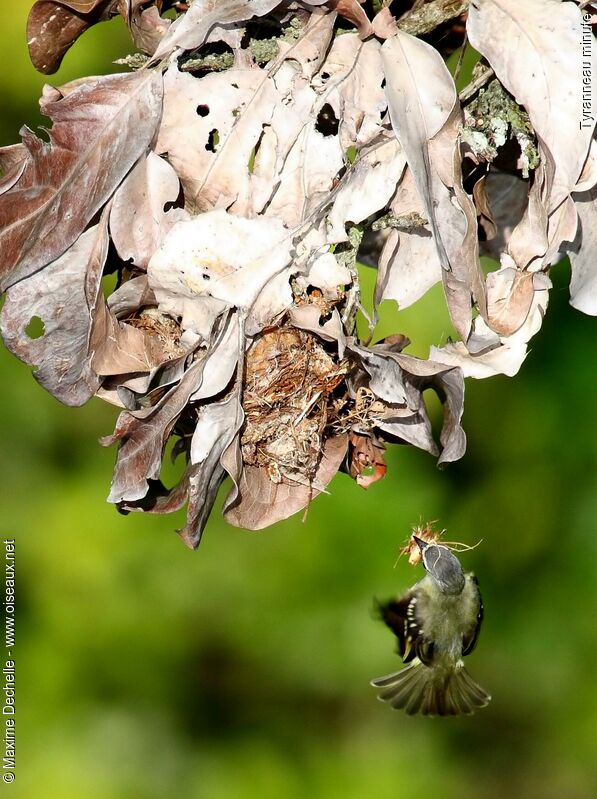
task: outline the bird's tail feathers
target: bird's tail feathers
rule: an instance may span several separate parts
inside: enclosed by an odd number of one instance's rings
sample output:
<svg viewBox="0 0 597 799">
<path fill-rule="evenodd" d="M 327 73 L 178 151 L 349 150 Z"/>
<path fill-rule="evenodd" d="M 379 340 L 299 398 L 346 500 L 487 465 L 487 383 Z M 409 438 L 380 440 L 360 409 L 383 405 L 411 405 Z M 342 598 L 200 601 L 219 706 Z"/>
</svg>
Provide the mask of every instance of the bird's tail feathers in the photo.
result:
<svg viewBox="0 0 597 799">
<path fill-rule="evenodd" d="M 378 698 L 389 703 L 393 708 L 402 709 L 409 715 L 415 714 L 444 716 L 467 715 L 488 704 L 491 698 L 479 684 L 474 681 L 462 663 L 458 661 L 454 669 L 447 671 L 429 667 L 423 664 L 418 658 L 398 672 L 375 679 L 370 683 L 377 688 L 381 688 Z"/>
</svg>

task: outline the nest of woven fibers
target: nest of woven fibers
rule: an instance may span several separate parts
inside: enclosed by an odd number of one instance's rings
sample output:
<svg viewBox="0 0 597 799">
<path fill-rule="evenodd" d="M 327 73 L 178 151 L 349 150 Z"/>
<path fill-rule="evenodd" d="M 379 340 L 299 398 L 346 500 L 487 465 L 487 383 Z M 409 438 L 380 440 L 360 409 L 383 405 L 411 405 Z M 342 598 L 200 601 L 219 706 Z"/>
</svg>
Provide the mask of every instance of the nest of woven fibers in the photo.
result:
<svg viewBox="0 0 597 799">
<path fill-rule="evenodd" d="M 285 476 L 295 479 L 310 478 L 314 475 L 322 453 L 325 430 L 333 413 L 332 394 L 344 379 L 347 365 L 335 362 L 322 345 L 320 339 L 308 332 L 290 327 L 280 327 L 268 330 L 258 337 L 246 354 L 243 404 L 246 420 L 241 437 L 241 446 L 244 463 L 265 468 L 270 479 L 277 483 Z"/>
</svg>

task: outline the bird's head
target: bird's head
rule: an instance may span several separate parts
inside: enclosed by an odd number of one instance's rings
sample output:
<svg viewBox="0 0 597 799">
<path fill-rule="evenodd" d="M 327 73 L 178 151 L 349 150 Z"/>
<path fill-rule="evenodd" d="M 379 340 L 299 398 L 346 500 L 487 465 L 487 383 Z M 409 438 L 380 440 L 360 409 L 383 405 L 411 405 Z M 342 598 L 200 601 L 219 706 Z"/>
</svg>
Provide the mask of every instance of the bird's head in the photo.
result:
<svg viewBox="0 0 597 799">
<path fill-rule="evenodd" d="M 439 544 L 426 542 L 414 535 L 413 537 L 421 552 L 424 567 L 429 575 L 437 584 L 442 593 L 457 595 L 461 593 L 465 584 L 465 577 L 459 560 L 448 547 Z"/>
</svg>

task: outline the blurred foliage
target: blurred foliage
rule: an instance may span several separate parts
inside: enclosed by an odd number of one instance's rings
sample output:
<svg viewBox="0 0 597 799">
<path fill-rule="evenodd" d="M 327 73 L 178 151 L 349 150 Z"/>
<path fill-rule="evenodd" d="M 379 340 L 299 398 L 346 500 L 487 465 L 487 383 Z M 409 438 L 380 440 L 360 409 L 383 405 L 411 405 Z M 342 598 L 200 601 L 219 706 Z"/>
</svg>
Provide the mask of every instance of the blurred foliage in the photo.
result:
<svg viewBox="0 0 597 799">
<path fill-rule="evenodd" d="M 587 799 L 597 788 L 592 779 L 597 728 L 594 680 L 595 640 L 597 416 L 595 412 L 595 322 L 567 305 L 567 268 L 559 265 L 546 322 L 519 376 L 468 383 L 465 416 L 469 445 L 465 459 L 440 473 L 426 454 L 406 447 L 390 450 L 388 478 L 364 492 L 342 474 L 310 508 L 305 524 L 299 516 L 261 533 L 251 533 L 229 527 L 214 513 L 197 554 L 187 551 L 172 530 L 183 521 L 178 517 L 122 516 L 105 503 L 115 452 L 98 447 L 96 438 L 111 431 L 117 411 L 95 400 L 80 410 L 62 407 L 35 383 L 27 367 L 0 351 L 3 386 L 0 402 L 3 534 L 17 539 L 18 611 L 17 648 L 17 778 L 11 796 L 31 799 L 153 799 L 175 796 L 203 799 L 304 799 L 409 799 L 415 796 L 497 799 L 507 795 L 529 799 Z M 371 618 L 372 599 L 403 590 L 421 575 L 401 560 L 394 570 L 397 551 L 414 522 L 437 518 L 453 540 L 484 543 L 462 558 L 478 574 L 487 609 L 478 651 L 469 660 L 472 673 L 495 697 L 490 706 L 474 717 L 454 720 L 409 718 L 376 701 L 369 679 L 399 667 L 391 634 Z M 15 141 L 20 123 L 39 124 L 35 100 L 44 81 L 27 63 L 25 33 L 26 2 L 4 17 L 4 56 L 0 79 L 4 112 L 0 121 L 3 144 Z M 428 345 L 444 341 L 450 330 L 438 287 L 413 308 L 397 314 L 393 305 L 384 305 L 378 336 L 399 330 L 416 342 L 409 351 L 425 356 Z M 110 60 L 128 52 L 124 26 L 116 21 L 93 28 L 76 44 L 52 82 L 105 71 Z M 365 293 L 372 294 L 374 272 L 364 268 Z"/>
</svg>

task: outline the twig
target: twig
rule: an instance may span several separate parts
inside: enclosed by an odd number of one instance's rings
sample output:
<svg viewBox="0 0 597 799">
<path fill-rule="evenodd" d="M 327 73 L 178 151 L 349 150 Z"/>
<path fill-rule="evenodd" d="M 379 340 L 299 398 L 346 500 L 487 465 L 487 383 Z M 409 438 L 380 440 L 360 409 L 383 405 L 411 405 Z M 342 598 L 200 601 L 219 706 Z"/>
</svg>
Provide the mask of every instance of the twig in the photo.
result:
<svg viewBox="0 0 597 799">
<path fill-rule="evenodd" d="M 433 0 L 431 2 L 420 5 L 415 4 L 411 10 L 398 20 L 397 24 L 400 29 L 407 33 L 417 36 L 431 32 L 440 25 L 445 22 L 462 15 L 468 8 L 470 0 Z"/>
<path fill-rule="evenodd" d="M 468 35 L 465 31 L 465 34 L 458 60 L 456 66 L 453 78 L 456 83 L 459 77 L 462 67 L 467 46 L 468 46 Z"/>
<path fill-rule="evenodd" d="M 462 90 L 459 95 L 459 99 L 461 103 L 466 102 L 474 96 L 480 88 L 482 88 L 495 74 L 491 67 L 487 67 L 484 72 L 483 72 Z"/>
</svg>

